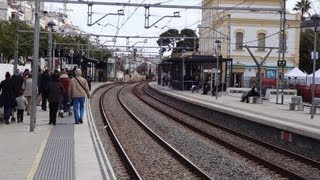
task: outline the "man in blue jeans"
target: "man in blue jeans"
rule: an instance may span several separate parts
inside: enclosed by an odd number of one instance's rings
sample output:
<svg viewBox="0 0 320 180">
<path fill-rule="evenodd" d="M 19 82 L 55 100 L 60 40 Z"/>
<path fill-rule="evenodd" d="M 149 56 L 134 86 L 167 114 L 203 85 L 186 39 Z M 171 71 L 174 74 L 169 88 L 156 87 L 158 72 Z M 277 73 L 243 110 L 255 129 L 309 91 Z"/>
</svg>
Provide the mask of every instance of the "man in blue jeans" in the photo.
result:
<svg viewBox="0 0 320 180">
<path fill-rule="evenodd" d="M 68 89 L 68 95 L 71 100 L 72 100 L 74 112 L 75 124 L 82 124 L 83 122 L 84 109 L 85 97 L 86 95 L 89 99 L 90 97 L 90 92 L 88 84 L 86 79 L 82 77 L 81 78 L 82 73 L 81 69 L 77 68 L 76 70 L 75 68 L 75 77 L 70 80 L 70 83 Z"/>
</svg>

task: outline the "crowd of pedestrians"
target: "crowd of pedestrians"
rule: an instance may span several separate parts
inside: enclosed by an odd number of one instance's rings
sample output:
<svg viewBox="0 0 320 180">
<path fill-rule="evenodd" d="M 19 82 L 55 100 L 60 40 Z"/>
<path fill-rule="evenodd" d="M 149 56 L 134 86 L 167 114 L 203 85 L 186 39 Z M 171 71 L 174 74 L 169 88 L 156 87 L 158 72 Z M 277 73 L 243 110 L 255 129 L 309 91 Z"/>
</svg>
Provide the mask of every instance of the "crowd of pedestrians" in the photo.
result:
<svg viewBox="0 0 320 180">
<path fill-rule="evenodd" d="M 82 71 L 78 68 L 74 68 L 69 76 L 67 70 L 62 69 L 61 71 L 57 70 L 53 72 L 46 70 L 42 71 L 39 67 L 39 74 L 37 88 L 37 95 L 36 100 L 38 107 L 40 104 L 43 111 L 47 111 L 47 107 L 49 107 L 49 114 L 48 118 L 49 124 L 55 125 L 57 121 L 57 116 L 64 117 L 64 113 L 67 112 L 72 116 L 71 107 L 73 105 L 74 123 L 79 124 L 83 123 L 85 97 L 90 98 L 90 89 L 87 80 L 82 77 Z M 27 69 L 22 73 L 17 69 L 12 76 L 8 71 L 5 75 L 5 80 L 1 81 L 0 86 L 0 110 L 2 110 L 2 116 L 0 113 L 0 123 L 10 124 L 15 122 L 20 123 L 24 121 L 23 117 L 26 111 L 26 115 L 30 115 L 31 109 L 32 84 L 33 84 L 31 72 Z"/>
</svg>

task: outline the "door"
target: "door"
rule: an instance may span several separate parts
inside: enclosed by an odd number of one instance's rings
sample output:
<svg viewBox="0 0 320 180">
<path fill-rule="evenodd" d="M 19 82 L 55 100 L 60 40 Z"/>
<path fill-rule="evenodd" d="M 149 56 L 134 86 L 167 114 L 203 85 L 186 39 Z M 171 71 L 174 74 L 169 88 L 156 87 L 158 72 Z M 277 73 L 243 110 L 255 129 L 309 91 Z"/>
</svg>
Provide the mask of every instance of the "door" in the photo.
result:
<svg viewBox="0 0 320 180">
<path fill-rule="evenodd" d="M 234 77 L 233 75 L 234 79 L 234 87 L 238 87 L 239 88 L 243 87 L 243 73 L 234 73 Z"/>
</svg>

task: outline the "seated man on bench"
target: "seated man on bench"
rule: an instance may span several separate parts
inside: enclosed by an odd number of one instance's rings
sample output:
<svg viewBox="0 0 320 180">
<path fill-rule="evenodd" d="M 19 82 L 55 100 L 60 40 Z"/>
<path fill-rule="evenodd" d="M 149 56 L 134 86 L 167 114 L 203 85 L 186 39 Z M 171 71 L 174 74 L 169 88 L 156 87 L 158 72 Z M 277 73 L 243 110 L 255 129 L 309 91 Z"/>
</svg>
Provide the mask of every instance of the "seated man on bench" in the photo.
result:
<svg viewBox="0 0 320 180">
<path fill-rule="evenodd" d="M 253 86 L 251 90 L 248 92 L 246 96 L 244 96 L 244 98 L 240 101 L 242 102 L 246 101 L 246 103 L 249 103 L 249 97 L 259 97 L 260 95 L 260 93 L 256 91 L 255 86 Z"/>
</svg>

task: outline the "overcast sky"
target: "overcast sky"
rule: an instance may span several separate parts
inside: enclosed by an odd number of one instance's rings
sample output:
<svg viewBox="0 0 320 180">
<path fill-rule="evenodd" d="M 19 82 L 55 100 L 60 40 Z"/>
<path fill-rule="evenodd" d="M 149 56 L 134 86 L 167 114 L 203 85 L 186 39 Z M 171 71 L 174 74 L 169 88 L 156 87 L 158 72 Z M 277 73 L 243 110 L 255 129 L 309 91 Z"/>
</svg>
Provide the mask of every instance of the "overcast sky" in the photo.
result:
<svg viewBox="0 0 320 180">
<path fill-rule="evenodd" d="M 127 36 L 159 36 L 162 32 L 166 31 L 168 27 L 180 30 L 184 28 L 196 29 L 197 25 L 200 23 L 201 17 L 201 10 L 195 10 L 173 9 L 154 8 L 150 8 L 150 16 L 149 26 L 164 16 L 173 15 L 174 12 L 179 11 L 181 18 L 165 18 L 154 26 L 148 29 L 144 29 L 145 19 L 145 8 L 141 7 L 130 7 L 108 6 L 93 5 L 92 11 L 96 14 L 92 14 L 92 22 L 94 22 L 103 16 L 107 13 L 115 13 L 120 9 L 124 9 L 124 16 L 120 16 L 108 15 L 98 23 L 102 25 L 96 24 L 90 27 L 87 26 L 87 15 L 88 7 L 85 5 L 80 5 L 68 4 L 66 9 L 73 9 L 67 13 L 74 24 L 87 32 L 95 34 Z M 201 0 L 151 0 L 119 0 L 116 2 L 123 2 L 128 3 L 128 2 L 140 4 L 152 4 L 161 3 L 167 5 L 173 4 L 176 5 L 188 5 L 201 6 Z M 156 39 L 148 39 L 146 44 L 142 43 L 143 39 L 129 38 L 129 46 L 133 45 L 137 42 L 136 46 L 156 46 Z M 60 4 L 45 5 L 50 10 L 61 10 L 62 5 Z M 119 45 L 126 45 L 126 39 L 122 38 L 118 38 L 116 44 Z M 111 41 L 113 38 L 100 38 L 100 42 Z M 160 49 L 149 49 L 148 51 L 158 52 Z M 104 45 L 112 45 L 112 42 L 108 42 Z M 104 25 L 108 25 L 105 28 Z"/>
<path fill-rule="evenodd" d="M 184 28 L 188 28 L 198 30 L 196 27 L 201 21 L 201 10 L 168 9 L 160 8 L 150 8 L 150 25 L 151 25 L 162 17 L 169 15 L 173 15 L 174 12 L 179 11 L 181 18 L 165 18 L 154 26 L 148 29 L 144 29 L 145 17 L 145 8 L 141 7 L 129 7 L 109 6 L 93 5 L 91 10 L 95 13 L 92 16 L 92 22 L 94 22 L 103 16 L 108 13 L 115 13 L 120 9 L 124 10 L 124 16 L 120 16 L 108 15 L 99 22 L 100 25 L 96 24 L 90 27 L 87 26 L 87 15 L 88 9 L 87 5 L 83 5 L 67 4 L 68 15 L 72 22 L 81 29 L 89 33 L 108 35 L 131 36 L 159 36 L 162 32 L 166 31 L 168 27 L 180 30 Z M 164 5 L 169 5 L 171 4 L 176 5 L 201 6 L 201 0 L 118 0 L 117 2 L 144 4 L 153 4 L 160 3 Z M 141 43 L 144 39 L 137 39 L 129 38 L 129 47 L 136 43 L 137 46 L 156 46 L 156 39 L 148 39 L 147 44 Z M 57 11 L 61 11 L 62 7 L 62 4 L 58 4 L 50 3 L 52 4 L 45 4 L 49 11 L 53 10 Z M 298 0 L 287 0 L 287 9 L 291 11 Z M 126 45 L 126 40 L 118 37 L 116 45 Z M 319 0 L 311 0 L 313 7 L 319 7 Z M 111 41 L 112 38 L 104 38 L 100 37 L 100 43 L 104 43 L 106 41 Z M 106 42 L 105 45 L 112 45 L 112 42 Z M 153 52 L 158 52 L 158 49 L 154 49 Z M 96 2 L 104 0 L 93 0 Z M 149 49 L 148 51 L 153 51 Z"/>
</svg>

